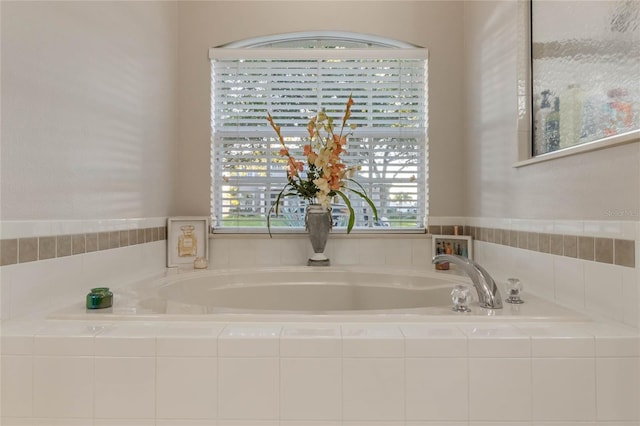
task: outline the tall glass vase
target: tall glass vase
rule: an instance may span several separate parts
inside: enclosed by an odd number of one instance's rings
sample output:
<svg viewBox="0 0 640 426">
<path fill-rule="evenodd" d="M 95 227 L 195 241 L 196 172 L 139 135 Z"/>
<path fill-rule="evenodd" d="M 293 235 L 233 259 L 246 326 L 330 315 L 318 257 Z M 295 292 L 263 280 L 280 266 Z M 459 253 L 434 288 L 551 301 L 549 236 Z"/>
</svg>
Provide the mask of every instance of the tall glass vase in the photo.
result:
<svg viewBox="0 0 640 426">
<path fill-rule="evenodd" d="M 329 209 L 319 204 L 309 204 L 306 210 L 305 219 L 305 227 L 308 232 L 310 241 L 315 253 L 309 258 L 307 266 L 330 266 L 330 261 L 324 253 L 325 248 L 328 238 L 329 231 L 332 227 L 332 217 Z"/>
</svg>

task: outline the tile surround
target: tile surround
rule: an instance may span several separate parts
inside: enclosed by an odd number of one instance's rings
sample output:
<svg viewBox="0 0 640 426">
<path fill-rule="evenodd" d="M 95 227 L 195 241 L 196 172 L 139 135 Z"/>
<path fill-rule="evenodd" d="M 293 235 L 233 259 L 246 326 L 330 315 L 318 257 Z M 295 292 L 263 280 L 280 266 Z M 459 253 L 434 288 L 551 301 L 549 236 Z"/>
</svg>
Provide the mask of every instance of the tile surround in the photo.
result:
<svg viewBox="0 0 640 426">
<path fill-rule="evenodd" d="M 586 235 L 551 233 L 466 225 L 456 225 L 461 235 L 472 236 L 475 240 L 508 246 L 532 251 L 585 260 L 618 265 L 632 268 L 636 267 L 635 239 L 610 238 Z M 454 235 L 454 226 L 430 225 L 428 229 L 430 234 Z M 559 230 L 576 230 L 576 228 L 566 227 L 555 227 Z"/>
<path fill-rule="evenodd" d="M 52 235 L 17 238 L 5 238 L 0 241 L 1 247 L 0 266 L 45 260 L 125 247 L 159 241 L 166 239 L 166 226 L 156 226 L 131 230 L 120 230 L 104 232 L 94 232 L 75 234 Z"/>
<path fill-rule="evenodd" d="M 84 419 L 90 424 L 207 424 L 284 424 L 299 425 L 356 424 L 471 424 L 509 422 L 595 422 L 620 421 L 632 425 L 640 419 L 636 406 L 639 376 L 626 374 L 639 369 L 640 337 L 628 328 L 618 325 L 545 323 L 516 325 L 479 323 L 457 324 L 337 324 L 279 325 L 190 322 L 186 323 L 86 323 L 45 322 L 8 326 L 2 338 L 3 386 L 3 406 L 8 408 L 2 420 L 8 424 L 27 424 L 34 419 Z M 225 349 L 230 340 L 252 337 L 277 343 L 269 351 L 258 354 L 248 342 Z M 362 349 L 375 347 L 378 340 L 404 349 L 372 354 L 352 351 L 355 337 Z M 310 345 L 325 345 L 338 346 L 329 356 L 309 353 Z M 571 398 L 566 404 L 549 394 L 547 389 L 563 389 Z M 173 349 L 163 351 L 159 342 L 180 339 Z M 486 383 L 491 383 L 492 392 L 487 392 Z M 621 385 L 625 396 L 618 397 Z"/>
</svg>

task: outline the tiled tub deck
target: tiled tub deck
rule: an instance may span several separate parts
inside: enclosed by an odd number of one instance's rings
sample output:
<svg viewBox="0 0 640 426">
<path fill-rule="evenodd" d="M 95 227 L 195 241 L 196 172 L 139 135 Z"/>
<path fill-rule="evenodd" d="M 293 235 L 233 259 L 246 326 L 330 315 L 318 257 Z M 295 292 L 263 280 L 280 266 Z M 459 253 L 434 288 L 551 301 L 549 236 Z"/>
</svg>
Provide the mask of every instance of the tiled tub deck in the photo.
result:
<svg viewBox="0 0 640 426">
<path fill-rule="evenodd" d="M 525 323 L 477 322 L 319 323 L 231 323 L 204 321 L 88 321 L 46 320 L 4 322 L 2 332 L 2 425 L 15 425 L 240 426 L 400 426 L 470 425 L 637 426 L 639 422 L 640 341 L 637 330 L 618 325 L 591 322 Z"/>
</svg>

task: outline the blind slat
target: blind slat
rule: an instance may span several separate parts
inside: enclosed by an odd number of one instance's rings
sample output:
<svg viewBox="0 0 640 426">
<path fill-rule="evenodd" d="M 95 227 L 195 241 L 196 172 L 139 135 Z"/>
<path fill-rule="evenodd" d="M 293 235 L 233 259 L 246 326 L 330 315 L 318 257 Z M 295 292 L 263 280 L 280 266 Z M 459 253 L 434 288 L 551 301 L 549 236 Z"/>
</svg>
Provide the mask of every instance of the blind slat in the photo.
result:
<svg viewBox="0 0 640 426">
<path fill-rule="evenodd" d="M 258 54 L 252 49 L 211 51 L 212 117 L 212 215 L 218 227 L 259 226 L 266 223 L 266 215 L 286 181 L 286 160 L 279 156 L 280 144 L 266 120 L 269 111 L 281 128 L 291 154 L 303 161 L 302 146 L 307 143 L 306 122 L 322 107 L 339 124 L 348 97 L 352 95 L 355 101 L 350 122 L 358 126 L 348 141 L 343 159 L 347 165 L 359 165 L 361 169 L 355 178 L 363 186 L 378 209 L 381 219 L 375 224 L 368 205 L 357 196 L 350 199 L 356 214 L 356 226 L 389 228 L 400 227 L 424 227 L 427 202 L 426 174 L 427 80 L 426 54 L 424 50 L 388 55 L 389 51 L 345 54 L 309 56 L 297 48 L 294 53 L 273 49 Z M 302 226 L 303 201 L 294 196 L 283 200 L 281 220 L 271 226 Z M 341 200 L 336 199 L 332 215 L 339 227 L 346 210 Z"/>
</svg>

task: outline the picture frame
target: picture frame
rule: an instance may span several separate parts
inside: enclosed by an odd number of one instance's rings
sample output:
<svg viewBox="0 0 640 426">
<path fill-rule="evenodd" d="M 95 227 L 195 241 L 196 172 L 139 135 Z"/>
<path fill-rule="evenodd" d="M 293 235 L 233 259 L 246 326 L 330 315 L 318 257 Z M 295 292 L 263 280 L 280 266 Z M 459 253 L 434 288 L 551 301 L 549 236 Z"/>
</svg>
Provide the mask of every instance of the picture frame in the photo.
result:
<svg viewBox="0 0 640 426">
<path fill-rule="evenodd" d="M 445 247 L 448 243 L 453 250 L 453 254 L 459 254 L 471 260 L 473 259 L 473 240 L 471 236 L 455 235 L 432 235 L 432 252 L 434 256 L 437 254 L 437 247 Z M 459 246 L 459 253 L 455 252 Z"/>
<path fill-rule="evenodd" d="M 172 217 L 167 219 L 167 267 L 178 267 L 186 265 L 193 265 L 196 258 L 202 257 L 208 260 L 209 243 L 208 239 L 209 233 L 209 217 L 186 216 L 181 217 Z"/>
</svg>

